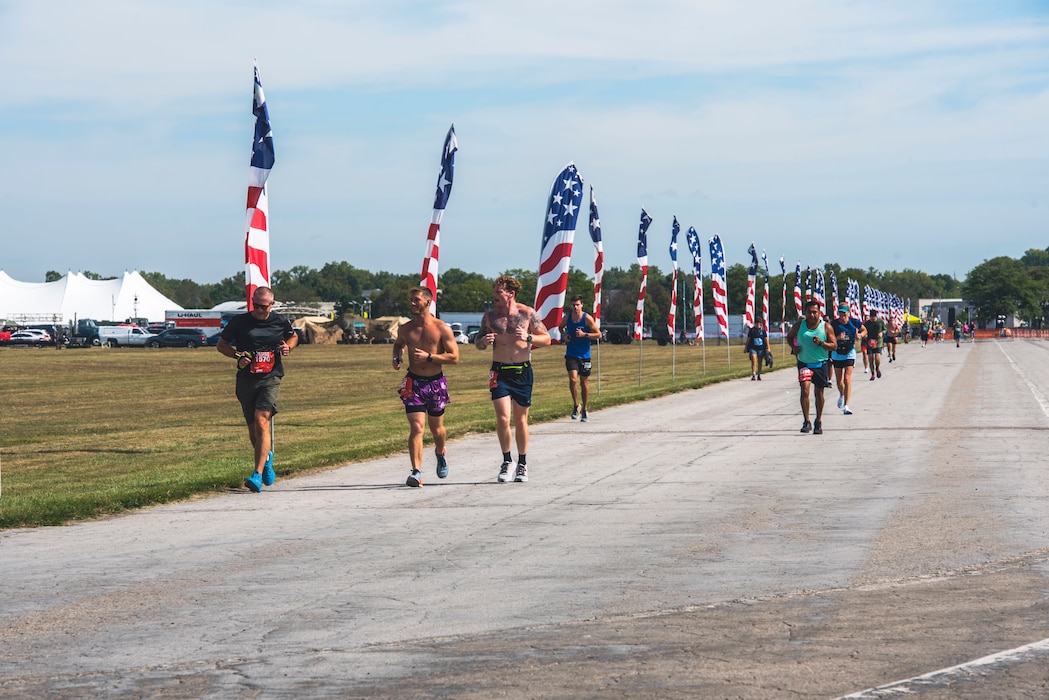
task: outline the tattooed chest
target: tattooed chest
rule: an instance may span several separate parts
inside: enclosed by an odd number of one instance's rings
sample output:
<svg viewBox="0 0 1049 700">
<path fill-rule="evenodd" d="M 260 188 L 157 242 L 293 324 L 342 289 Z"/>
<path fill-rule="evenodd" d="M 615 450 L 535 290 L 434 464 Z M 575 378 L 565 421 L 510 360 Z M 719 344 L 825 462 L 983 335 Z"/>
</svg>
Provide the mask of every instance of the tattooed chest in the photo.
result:
<svg viewBox="0 0 1049 700">
<path fill-rule="evenodd" d="M 495 317 L 491 319 L 491 328 L 496 334 L 513 333 L 519 327 L 527 327 L 529 320 L 528 314 L 524 312 L 512 314 L 513 315 Z"/>
</svg>

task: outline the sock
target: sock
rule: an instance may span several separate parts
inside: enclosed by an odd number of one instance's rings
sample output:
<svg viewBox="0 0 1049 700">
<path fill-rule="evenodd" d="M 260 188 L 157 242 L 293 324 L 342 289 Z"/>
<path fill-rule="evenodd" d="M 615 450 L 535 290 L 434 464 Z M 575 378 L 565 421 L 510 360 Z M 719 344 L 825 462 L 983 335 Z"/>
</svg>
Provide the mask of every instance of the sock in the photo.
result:
<svg viewBox="0 0 1049 700">
<path fill-rule="evenodd" d="M 503 459 L 504 463 L 512 463 L 512 457 L 510 452 L 506 452 L 504 453 L 503 454 Z"/>
<path fill-rule="evenodd" d="M 526 466 L 526 455 L 524 454 L 520 454 L 518 458 L 518 465 L 522 466 Z"/>
</svg>

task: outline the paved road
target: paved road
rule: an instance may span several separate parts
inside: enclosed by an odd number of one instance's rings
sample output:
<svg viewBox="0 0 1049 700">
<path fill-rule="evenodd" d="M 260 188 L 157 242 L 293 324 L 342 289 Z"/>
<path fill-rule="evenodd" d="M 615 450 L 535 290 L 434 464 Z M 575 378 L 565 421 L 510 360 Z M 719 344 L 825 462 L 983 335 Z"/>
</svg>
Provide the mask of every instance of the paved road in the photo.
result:
<svg viewBox="0 0 1049 700">
<path fill-rule="evenodd" d="M 232 493 L 70 527 L 0 532 L 0 696 L 5 697 L 646 697 L 888 697 L 907 690 L 926 698 L 1046 697 L 1049 691 L 1049 478 L 1049 342 L 1012 340 L 900 347 L 899 358 L 873 383 L 857 372 L 852 417 L 829 406 L 823 436 L 801 435 L 795 378 L 790 370 L 591 414 L 587 425 L 566 420 L 533 427 L 529 484 L 495 483 L 499 454 L 493 436 L 473 436 L 450 444 L 451 477 L 439 483 L 429 470 L 423 489 L 402 487 L 408 464 L 404 454 L 281 482 L 259 495 Z"/>
</svg>

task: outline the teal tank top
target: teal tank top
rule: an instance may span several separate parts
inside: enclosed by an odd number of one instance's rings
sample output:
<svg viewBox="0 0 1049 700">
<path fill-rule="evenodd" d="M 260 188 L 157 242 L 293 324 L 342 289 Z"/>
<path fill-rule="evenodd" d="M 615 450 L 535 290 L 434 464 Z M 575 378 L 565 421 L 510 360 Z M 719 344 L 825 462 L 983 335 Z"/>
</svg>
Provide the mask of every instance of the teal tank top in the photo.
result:
<svg viewBox="0 0 1049 700">
<path fill-rule="evenodd" d="M 818 337 L 823 343 L 827 342 L 825 322 L 821 321 L 815 329 L 809 329 L 806 322 L 802 321 L 797 337 L 799 345 L 799 352 L 797 357 L 800 362 L 807 364 L 818 364 L 827 361 L 829 356 L 828 350 L 821 346 L 816 345 L 813 341 L 813 337 Z"/>
</svg>

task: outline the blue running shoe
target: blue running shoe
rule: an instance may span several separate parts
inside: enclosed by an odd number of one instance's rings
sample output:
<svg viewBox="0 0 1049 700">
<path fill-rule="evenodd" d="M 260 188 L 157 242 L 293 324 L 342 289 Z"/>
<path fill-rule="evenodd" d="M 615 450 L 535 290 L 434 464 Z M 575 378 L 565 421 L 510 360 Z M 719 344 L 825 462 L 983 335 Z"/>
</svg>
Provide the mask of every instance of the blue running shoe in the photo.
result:
<svg viewBox="0 0 1049 700">
<path fill-rule="evenodd" d="M 413 469 L 410 474 L 406 481 L 406 485 L 410 487 L 421 487 L 423 484 L 420 471 Z"/>
<path fill-rule="evenodd" d="M 250 490 L 257 493 L 262 491 L 262 475 L 254 471 L 251 476 L 244 481 L 244 485 Z"/>
<path fill-rule="evenodd" d="M 439 479 L 443 479 L 447 477 L 449 472 L 449 468 L 446 459 L 446 453 L 441 455 L 437 455 L 437 464 L 436 473 Z"/>
<path fill-rule="evenodd" d="M 267 486 L 271 486 L 275 481 L 275 473 L 272 467 L 273 457 L 273 452 L 270 451 L 262 473 L 262 483 Z"/>
</svg>

